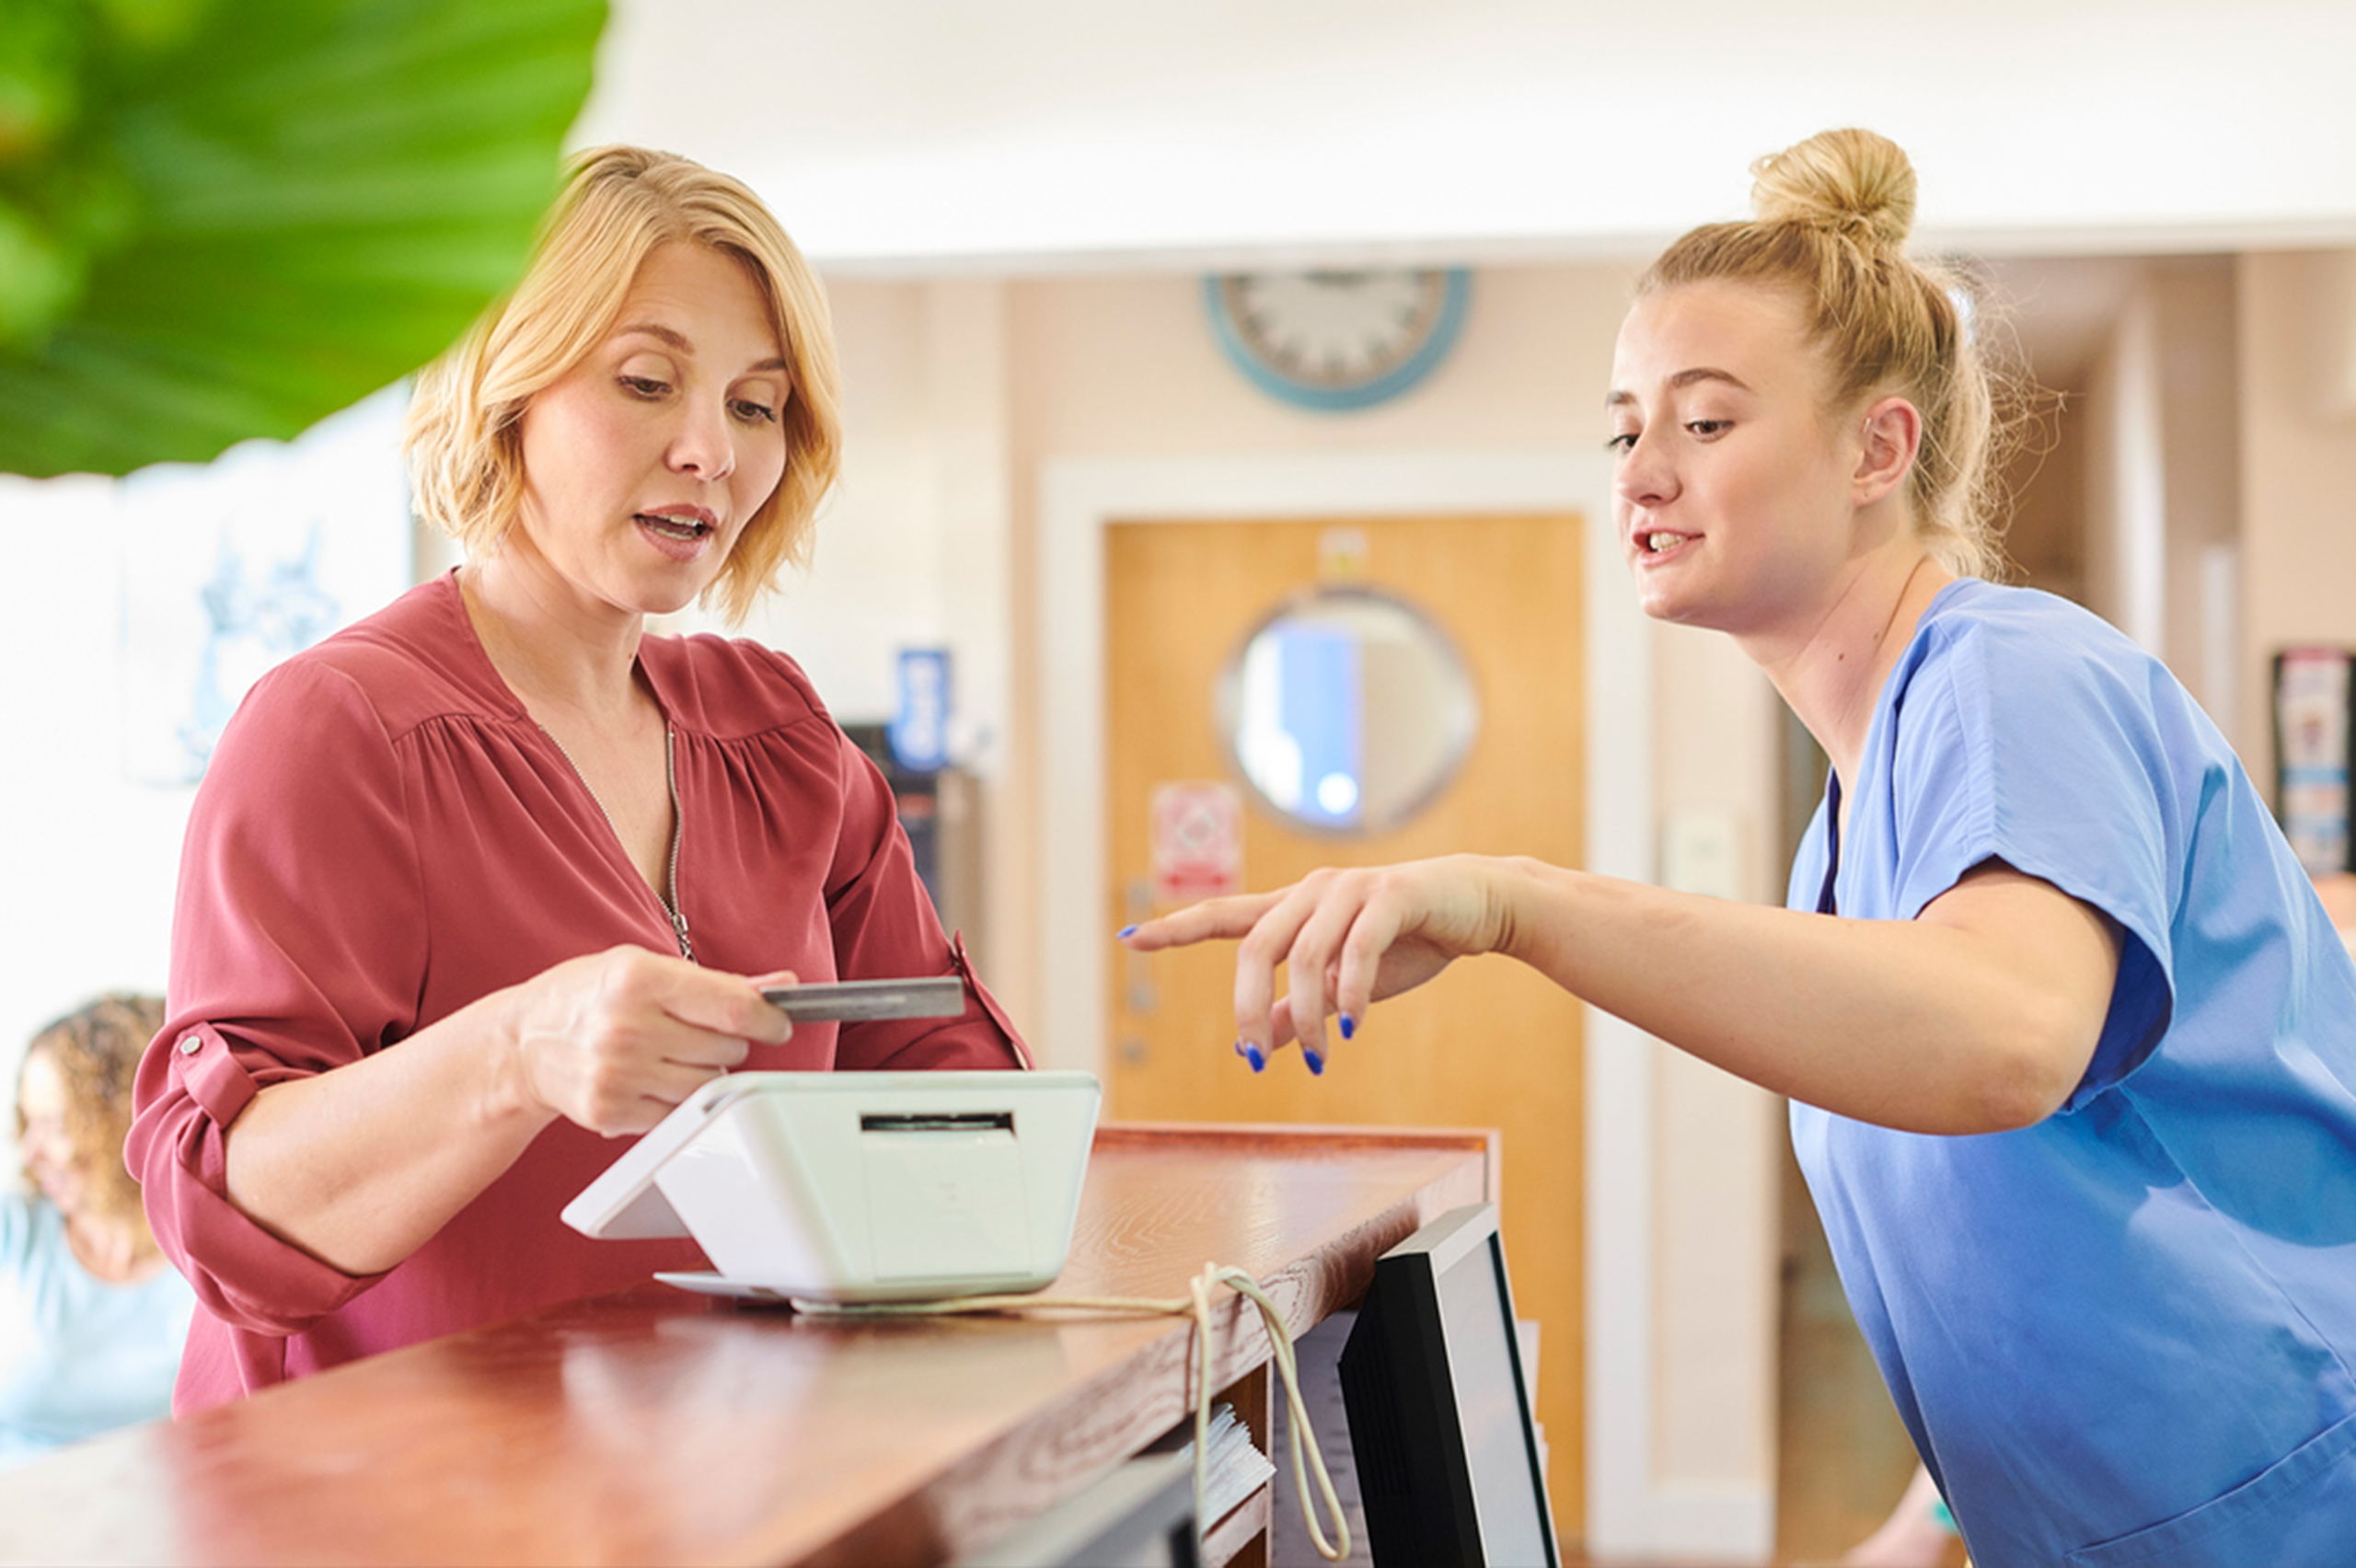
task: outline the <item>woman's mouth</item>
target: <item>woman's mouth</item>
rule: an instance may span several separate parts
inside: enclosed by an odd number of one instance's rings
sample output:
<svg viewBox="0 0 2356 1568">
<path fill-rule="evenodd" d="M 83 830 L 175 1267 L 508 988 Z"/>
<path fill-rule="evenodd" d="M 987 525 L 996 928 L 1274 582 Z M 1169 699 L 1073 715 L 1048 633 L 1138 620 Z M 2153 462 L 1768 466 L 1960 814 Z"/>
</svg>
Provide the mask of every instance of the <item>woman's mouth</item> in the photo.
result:
<svg viewBox="0 0 2356 1568">
<path fill-rule="evenodd" d="M 676 560 L 690 560 L 702 552 L 706 539 L 717 532 L 717 521 L 711 514 L 698 508 L 648 512 L 634 514 L 633 521 L 654 547 Z"/>
<path fill-rule="evenodd" d="M 1666 530 L 1653 529 L 1637 531 L 1634 536 L 1640 557 L 1647 559 L 1664 557 L 1691 542 L 1696 536 Z"/>
</svg>

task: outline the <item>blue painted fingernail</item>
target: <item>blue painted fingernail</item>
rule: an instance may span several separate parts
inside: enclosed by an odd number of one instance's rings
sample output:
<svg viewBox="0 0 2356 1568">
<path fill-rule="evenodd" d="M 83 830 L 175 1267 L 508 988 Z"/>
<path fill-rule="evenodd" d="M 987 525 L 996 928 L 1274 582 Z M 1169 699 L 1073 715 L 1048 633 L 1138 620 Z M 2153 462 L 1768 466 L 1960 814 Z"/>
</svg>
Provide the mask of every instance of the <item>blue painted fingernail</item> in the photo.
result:
<svg viewBox="0 0 2356 1568">
<path fill-rule="evenodd" d="M 1116 940 L 1127 938 L 1138 929 L 1138 925 L 1132 924 L 1125 927 L 1116 932 Z"/>
<path fill-rule="evenodd" d="M 1265 1056 L 1257 1045 L 1247 1043 L 1245 1050 L 1246 1058 L 1255 1074 L 1264 1071 L 1265 1065 Z"/>
<path fill-rule="evenodd" d="M 1247 1053 L 1247 1042 L 1239 1038 L 1234 1043 L 1232 1052 L 1240 1057 L 1245 1056 Z"/>
<path fill-rule="evenodd" d="M 1304 1047 L 1302 1055 L 1306 1064 L 1312 1075 L 1322 1075 L 1325 1065 L 1323 1056 L 1315 1050 Z"/>
<path fill-rule="evenodd" d="M 1352 1016 L 1346 1013 L 1339 1015 L 1339 1032 L 1345 1042 L 1353 1039 L 1356 1032 L 1356 1021 Z"/>
</svg>

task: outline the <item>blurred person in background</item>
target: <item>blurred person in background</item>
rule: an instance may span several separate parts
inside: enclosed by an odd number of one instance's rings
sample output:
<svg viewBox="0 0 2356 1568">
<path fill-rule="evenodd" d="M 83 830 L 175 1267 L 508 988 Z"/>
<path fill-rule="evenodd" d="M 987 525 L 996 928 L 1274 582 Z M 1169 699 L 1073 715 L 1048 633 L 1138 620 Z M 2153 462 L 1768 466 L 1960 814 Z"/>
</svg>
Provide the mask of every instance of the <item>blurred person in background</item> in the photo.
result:
<svg viewBox="0 0 2356 1568">
<path fill-rule="evenodd" d="M 193 1307 L 192 1293 L 153 1239 L 121 1152 L 132 1113 L 132 1084 L 142 1052 L 163 1020 L 164 1002 L 153 997 L 109 995 L 47 1026 L 33 1038 L 19 1067 L 15 1127 L 25 1182 L 0 1194 L 0 1470 L 20 1465 L 58 1447 L 124 1425 L 166 1416 Z"/>
</svg>

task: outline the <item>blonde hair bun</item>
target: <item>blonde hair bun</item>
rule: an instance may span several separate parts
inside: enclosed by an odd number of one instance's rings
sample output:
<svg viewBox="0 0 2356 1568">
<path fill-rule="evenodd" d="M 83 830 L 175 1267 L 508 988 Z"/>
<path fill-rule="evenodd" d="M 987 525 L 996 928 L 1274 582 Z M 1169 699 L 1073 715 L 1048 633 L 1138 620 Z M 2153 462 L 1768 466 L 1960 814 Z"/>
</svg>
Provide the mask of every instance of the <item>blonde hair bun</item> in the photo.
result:
<svg viewBox="0 0 2356 1568">
<path fill-rule="evenodd" d="M 1886 137 L 1858 128 L 1822 132 L 1783 151 L 1761 157 L 1752 165 L 1754 213 L 1763 223 L 1797 223 L 1826 230 L 1848 233 L 1862 243 L 1891 251 L 1901 250 L 1912 225 L 1916 201 L 1916 174 L 1904 150 Z"/>
</svg>

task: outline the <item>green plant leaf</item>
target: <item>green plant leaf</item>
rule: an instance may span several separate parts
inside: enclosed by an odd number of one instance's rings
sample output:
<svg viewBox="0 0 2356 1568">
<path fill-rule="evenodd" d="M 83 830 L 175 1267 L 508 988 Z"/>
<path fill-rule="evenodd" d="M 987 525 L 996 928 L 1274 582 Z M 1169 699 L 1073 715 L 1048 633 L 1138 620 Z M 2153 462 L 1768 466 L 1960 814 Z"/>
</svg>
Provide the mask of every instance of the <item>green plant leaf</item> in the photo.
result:
<svg viewBox="0 0 2356 1568">
<path fill-rule="evenodd" d="M 0 293 L 20 327 L 12 343 L 0 308 L 0 471 L 123 473 L 154 461 L 206 461 L 240 439 L 291 436 L 413 370 L 443 349 L 520 273 L 536 226 L 557 188 L 562 139 L 587 94 L 606 0 L 266 0 L 136 6 L 119 3 L 81 15 L 80 51 L 49 48 L 40 58 L 72 60 L 81 79 L 48 88 L 32 80 L 21 98 L 79 107 L 31 157 L 0 154 L 0 217 L 12 221 L 16 249 L 50 269 Z"/>
</svg>

